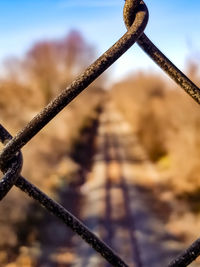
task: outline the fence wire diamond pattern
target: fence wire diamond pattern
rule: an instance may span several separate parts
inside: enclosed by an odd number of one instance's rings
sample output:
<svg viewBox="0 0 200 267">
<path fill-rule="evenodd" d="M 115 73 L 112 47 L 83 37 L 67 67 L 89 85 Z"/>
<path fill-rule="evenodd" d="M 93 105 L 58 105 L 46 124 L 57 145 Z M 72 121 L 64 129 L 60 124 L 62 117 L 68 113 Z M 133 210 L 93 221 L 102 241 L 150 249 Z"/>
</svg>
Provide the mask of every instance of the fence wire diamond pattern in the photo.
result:
<svg viewBox="0 0 200 267">
<path fill-rule="evenodd" d="M 65 107 L 108 68 L 124 53 L 136 42 L 151 58 L 163 70 L 178 84 L 200 105 L 200 89 L 177 68 L 150 40 L 144 33 L 148 20 L 148 9 L 144 2 L 140 0 L 126 0 L 124 8 L 124 21 L 128 31 L 108 50 L 91 65 L 51 102 L 18 133 L 13 138 L 1 124 L 0 127 L 0 141 L 3 143 L 4 147 L 0 154 L 0 168 L 4 175 L 0 183 L 0 200 L 2 200 L 14 185 L 38 202 L 46 209 L 61 220 L 77 234 L 113 266 L 128 266 L 112 249 L 93 233 L 80 221 L 63 207 L 40 190 L 26 179 L 20 175 L 23 163 L 22 155 L 20 149 L 25 145 Z M 198 239 L 184 252 L 170 263 L 169 266 L 187 266 L 200 255 L 200 239 Z"/>
</svg>

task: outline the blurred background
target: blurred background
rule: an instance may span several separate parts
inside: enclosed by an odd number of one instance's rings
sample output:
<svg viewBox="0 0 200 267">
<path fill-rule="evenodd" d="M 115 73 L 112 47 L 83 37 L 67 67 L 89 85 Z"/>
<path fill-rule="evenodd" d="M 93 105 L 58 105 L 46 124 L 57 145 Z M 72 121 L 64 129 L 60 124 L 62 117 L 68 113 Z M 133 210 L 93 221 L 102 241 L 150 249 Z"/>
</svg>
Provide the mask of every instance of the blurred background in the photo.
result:
<svg viewBox="0 0 200 267">
<path fill-rule="evenodd" d="M 199 236 L 200 222 L 200 107 L 176 85 L 135 45 L 124 55 L 105 73 L 63 111 L 23 149 L 24 160 L 23 175 L 79 217 L 82 197 L 79 189 L 86 181 L 93 164 L 93 159 L 96 152 L 96 140 L 101 115 L 105 108 L 105 103 L 111 101 L 115 108 L 131 126 L 133 132 L 159 177 L 154 184 L 146 184 L 143 178 L 140 183 L 148 190 L 148 194 L 156 194 L 160 207 L 155 211 L 161 216 L 165 212 L 165 227 L 186 244 Z M 92 62 L 122 36 L 126 31 L 123 21 L 122 12 L 124 1 L 114 0 L 73 0 L 13 1 L 0 1 L 0 33 L 1 37 L 0 48 L 0 122 L 14 135 L 24 126 L 52 99 Z M 72 233 L 64 228 L 40 207 L 17 189 L 13 188 L 0 205 L 0 266 L 72 266 L 74 252 L 70 252 Z M 145 32 L 150 38 L 172 61 L 200 87 L 200 53 L 199 16 L 200 2 L 196 0 L 186 1 L 166 1 L 146 0 L 150 15 L 149 23 Z M 52 241 L 52 251 L 63 242 L 68 251 L 65 255 L 65 264 L 54 260 L 54 264 L 46 257 L 45 247 Z M 49 233 L 55 231 L 59 233 L 57 238 L 50 239 Z M 64 234 L 68 236 L 67 241 L 61 240 Z M 166 208 L 161 213 L 163 203 Z"/>
</svg>

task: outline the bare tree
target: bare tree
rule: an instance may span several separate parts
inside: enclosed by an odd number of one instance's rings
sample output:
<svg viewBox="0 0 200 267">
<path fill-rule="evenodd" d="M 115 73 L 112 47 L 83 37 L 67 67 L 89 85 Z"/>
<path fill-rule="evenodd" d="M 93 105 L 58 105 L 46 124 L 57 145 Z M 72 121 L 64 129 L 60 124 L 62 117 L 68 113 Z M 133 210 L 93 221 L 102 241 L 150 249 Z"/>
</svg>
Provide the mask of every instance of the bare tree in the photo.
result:
<svg viewBox="0 0 200 267">
<path fill-rule="evenodd" d="M 61 89 L 65 86 L 88 64 L 92 57 L 94 53 L 94 49 L 86 42 L 80 32 L 72 30 L 64 39 L 54 41 L 42 42 L 35 44 L 27 54 L 25 60 L 25 71 L 28 72 L 28 76 L 31 82 L 41 90 L 43 94 L 45 103 L 48 103 L 57 92 L 61 87 Z"/>
<path fill-rule="evenodd" d="M 26 70 L 27 70 L 30 78 L 32 82 L 36 84 L 42 92 L 44 96 L 45 103 L 48 103 L 51 99 L 53 95 L 54 88 L 58 85 L 59 79 L 59 72 L 58 65 L 56 57 L 56 51 L 54 46 L 53 43 L 49 42 L 40 42 L 33 46 L 33 47 L 27 54 L 25 61 Z"/>
<path fill-rule="evenodd" d="M 62 84 L 65 85 L 70 82 L 89 64 L 91 60 L 94 56 L 94 48 L 85 41 L 85 40 L 79 31 L 73 30 L 72 30 L 65 38 L 56 44 L 57 50 L 57 54 L 59 55 L 60 67 L 62 79 Z"/>
</svg>

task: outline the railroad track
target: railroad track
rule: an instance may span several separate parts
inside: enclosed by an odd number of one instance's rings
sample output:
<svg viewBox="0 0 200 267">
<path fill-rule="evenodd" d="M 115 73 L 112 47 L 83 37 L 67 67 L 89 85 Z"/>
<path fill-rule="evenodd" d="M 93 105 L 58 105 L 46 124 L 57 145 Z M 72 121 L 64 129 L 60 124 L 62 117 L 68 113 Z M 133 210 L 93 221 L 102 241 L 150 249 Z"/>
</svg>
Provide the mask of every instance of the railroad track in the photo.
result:
<svg viewBox="0 0 200 267">
<path fill-rule="evenodd" d="M 138 174 L 137 170 L 140 170 L 140 175 L 146 176 L 146 182 L 154 184 L 158 177 L 151 164 L 147 159 L 144 152 L 140 146 L 128 123 L 126 123 L 114 107 L 112 103 L 107 103 L 101 115 L 96 145 L 97 146 L 92 171 L 88 175 L 86 183 L 80 188 L 83 195 L 84 202 L 82 206 L 80 216 L 87 226 L 98 235 L 118 253 L 130 266 L 141 267 L 154 267 L 167 266 L 170 261 L 183 249 L 183 245 L 174 236 L 167 232 L 163 223 L 155 214 L 151 209 L 151 203 L 142 187 L 138 186 L 136 179 Z M 72 266 L 109 266 L 106 262 L 83 242 L 76 236 L 73 243 L 76 248 L 76 259 Z"/>
</svg>

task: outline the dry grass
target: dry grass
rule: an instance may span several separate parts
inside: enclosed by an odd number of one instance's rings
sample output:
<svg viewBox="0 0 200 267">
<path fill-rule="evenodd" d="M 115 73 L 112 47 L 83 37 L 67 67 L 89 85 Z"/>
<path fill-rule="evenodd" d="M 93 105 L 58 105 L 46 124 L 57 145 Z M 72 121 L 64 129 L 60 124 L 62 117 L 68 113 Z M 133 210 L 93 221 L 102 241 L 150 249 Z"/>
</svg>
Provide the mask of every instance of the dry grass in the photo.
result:
<svg viewBox="0 0 200 267">
<path fill-rule="evenodd" d="M 177 193 L 195 191 L 200 185 L 200 179 L 199 174 L 200 162 L 199 158 L 200 154 L 200 136 L 199 138 L 200 107 L 183 91 L 175 86 L 173 87 L 159 77 L 151 74 L 139 74 L 130 79 L 115 85 L 112 92 L 112 96 L 118 106 L 133 126 L 140 140 L 152 161 L 156 163 L 159 169 L 166 177 L 168 185 L 173 187 Z"/>
<path fill-rule="evenodd" d="M 159 178 L 157 185 L 157 189 L 154 184 L 154 190 L 158 201 L 167 203 L 171 211 L 168 215 L 168 229 L 176 234 L 189 237 L 189 241 L 198 237 L 197 227 L 200 214 L 200 197 L 199 199 L 200 186 L 200 107 L 184 92 L 180 88 L 156 75 L 152 74 L 139 73 L 113 86 L 111 97 L 114 99 L 115 103 L 132 125 L 142 145 L 159 173 Z M 197 85 L 200 85 L 199 73 L 200 69 L 197 65 L 190 62 L 188 70 L 188 74 Z"/>
</svg>

